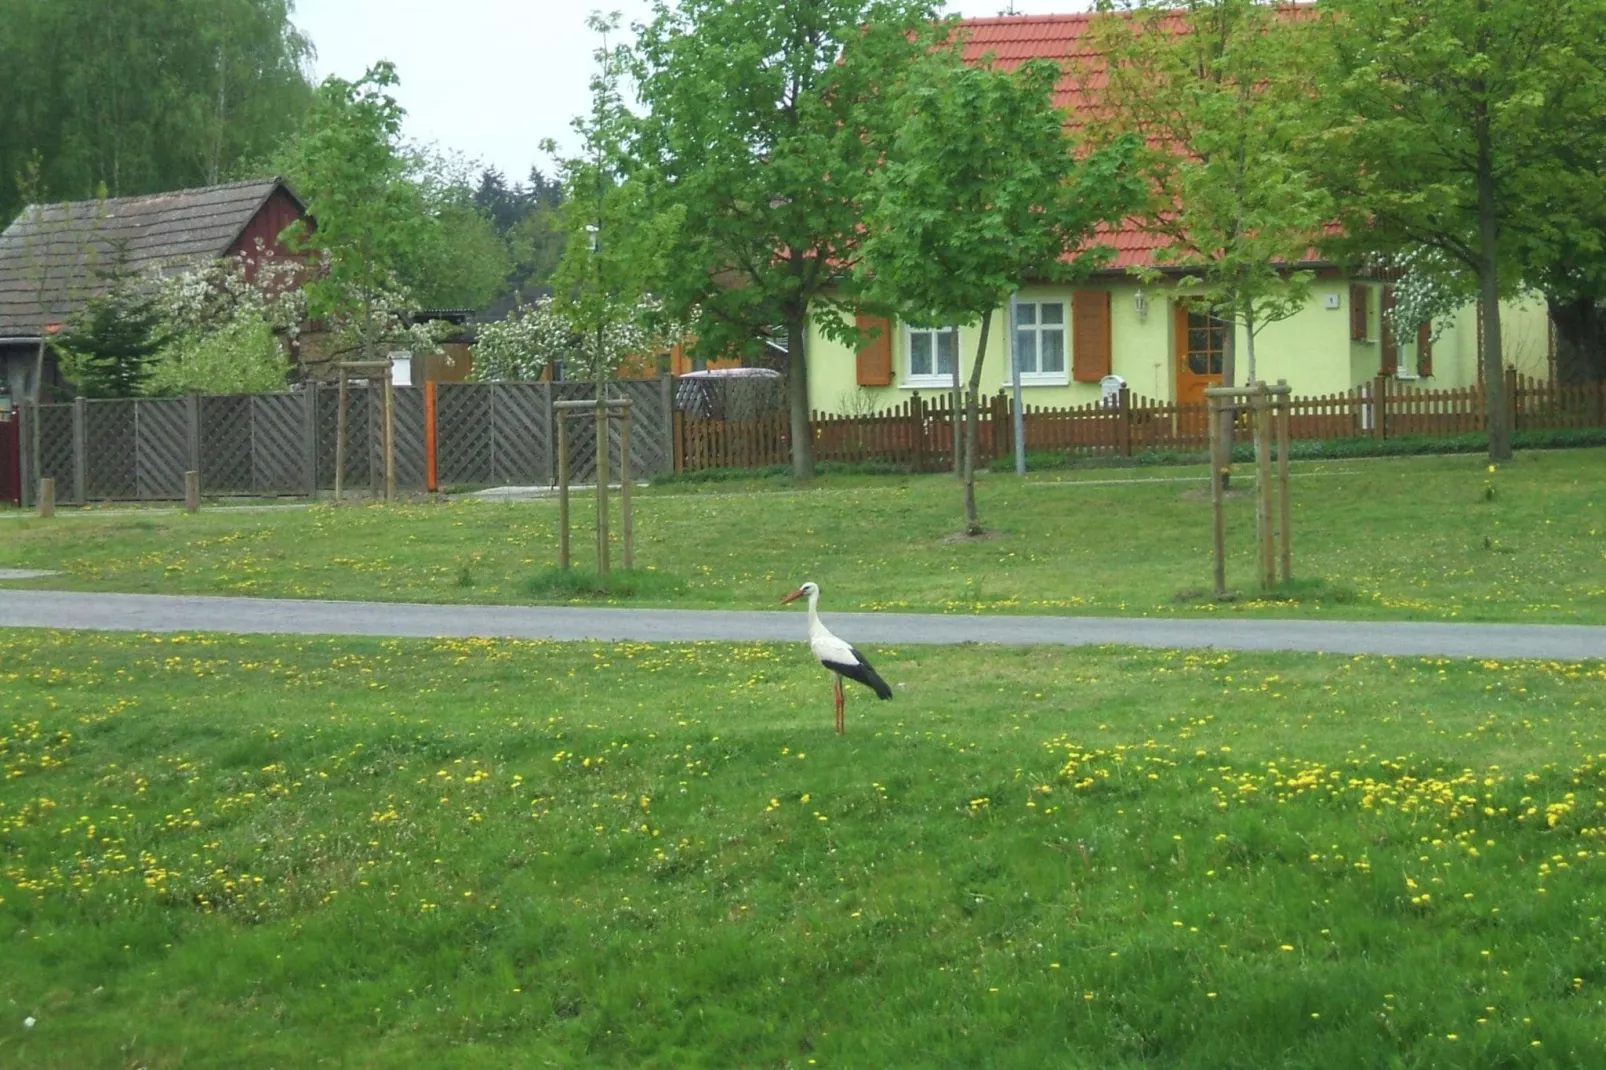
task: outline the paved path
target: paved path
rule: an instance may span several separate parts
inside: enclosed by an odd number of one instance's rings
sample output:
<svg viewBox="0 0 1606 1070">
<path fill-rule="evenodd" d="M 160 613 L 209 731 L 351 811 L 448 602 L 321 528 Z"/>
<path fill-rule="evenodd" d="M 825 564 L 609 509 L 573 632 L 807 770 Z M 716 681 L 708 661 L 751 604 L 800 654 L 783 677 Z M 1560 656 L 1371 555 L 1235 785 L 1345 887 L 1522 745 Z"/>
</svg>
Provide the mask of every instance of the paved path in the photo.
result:
<svg viewBox="0 0 1606 1070">
<path fill-rule="evenodd" d="M 806 622 L 802 611 L 726 611 L 506 606 L 466 606 L 0 590 L 0 626 L 164 632 L 191 631 L 429 637 L 495 637 L 571 640 L 803 640 Z M 1509 658 L 1590 659 L 1606 657 L 1606 627 L 1588 626 L 1318 621 L 1262 619 L 1185 619 L 827 613 L 828 624 L 857 643 L 885 645 L 981 643 L 1070 646 L 1116 644 L 1150 647 Z"/>
</svg>

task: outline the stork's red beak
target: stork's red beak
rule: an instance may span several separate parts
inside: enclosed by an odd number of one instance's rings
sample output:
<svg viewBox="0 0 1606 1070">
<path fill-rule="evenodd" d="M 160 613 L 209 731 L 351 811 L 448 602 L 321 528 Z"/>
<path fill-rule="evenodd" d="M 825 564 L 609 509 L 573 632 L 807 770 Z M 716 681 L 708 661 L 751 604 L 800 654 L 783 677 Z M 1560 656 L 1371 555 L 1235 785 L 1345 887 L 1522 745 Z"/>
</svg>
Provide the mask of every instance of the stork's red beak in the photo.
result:
<svg viewBox="0 0 1606 1070">
<path fill-rule="evenodd" d="M 805 592 L 804 590 L 800 588 L 782 600 L 780 604 L 784 605 L 804 596 Z"/>
</svg>

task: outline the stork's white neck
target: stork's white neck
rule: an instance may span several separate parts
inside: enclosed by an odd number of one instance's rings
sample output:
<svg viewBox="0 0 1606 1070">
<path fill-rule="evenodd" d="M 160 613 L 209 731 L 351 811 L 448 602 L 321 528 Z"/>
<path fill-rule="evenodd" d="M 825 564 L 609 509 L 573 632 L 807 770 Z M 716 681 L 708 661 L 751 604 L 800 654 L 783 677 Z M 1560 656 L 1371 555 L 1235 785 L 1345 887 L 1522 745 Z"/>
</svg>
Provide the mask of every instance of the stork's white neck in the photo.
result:
<svg viewBox="0 0 1606 1070">
<path fill-rule="evenodd" d="M 809 634 L 811 639 L 821 635 L 826 635 L 830 634 L 819 619 L 817 612 L 819 593 L 817 589 L 810 593 L 808 600 L 808 620 Z"/>
</svg>

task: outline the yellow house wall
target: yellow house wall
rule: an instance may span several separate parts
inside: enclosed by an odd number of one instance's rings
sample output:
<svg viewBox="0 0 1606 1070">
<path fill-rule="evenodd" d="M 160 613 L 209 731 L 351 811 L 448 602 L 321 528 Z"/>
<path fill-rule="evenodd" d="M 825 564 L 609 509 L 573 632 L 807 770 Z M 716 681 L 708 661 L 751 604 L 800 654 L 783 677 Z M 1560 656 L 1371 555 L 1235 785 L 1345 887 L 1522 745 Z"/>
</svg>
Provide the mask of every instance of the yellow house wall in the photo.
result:
<svg viewBox="0 0 1606 1070">
<path fill-rule="evenodd" d="M 1370 282 L 1367 340 L 1350 340 L 1350 279 L 1318 279 L 1306 307 L 1289 319 L 1266 325 L 1256 337 L 1257 377 L 1269 381 L 1286 380 L 1300 396 L 1344 392 L 1377 376 L 1381 363 L 1381 285 Z M 1125 278 L 1088 283 L 1085 288 L 1111 290 L 1111 372 L 1124 378 L 1133 394 L 1167 402 L 1176 396 L 1175 345 L 1175 293 L 1170 286 L 1145 286 L 1147 313 L 1140 317 L 1135 300 L 1140 284 Z M 864 388 L 857 384 L 857 358 L 851 346 L 826 338 L 817 321 L 811 325 L 808 343 L 811 403 L 816 410 L 832 413 L 874 412 L 900 404 L 916 391 L 928 398 L 945 391 L 929 386 L 905 386 L 908 363 L 908 333 L 902 323 L 892 325 L 893 386 Z M 1548 376 L 1549 327 L 1543 299 L 1531 298 L 1502 303 L 1502 333 L 1508 361 L 1526 375 Z M 1475 305 L 1466 307 L 1444 329 L 1434 347 L 1433 376 L 1418 381 L 1423 388 L 1456 388 L 1477 382 Z M 984 397 L 1008 388 L 1009 310 L 1007 305 L 994 312 L 981 382 Z M 1071 381 L 1063 385 L 1022 385 L 1023 397 L 1028 406 L 1063 407 L 1095 402 L 1101 393 L 1098 384 Z M 960 374 L 967 383 L 981 328 L 977 325 L 959 329 Z M 1064 300 L 1069 315 L 1075 286 L 1023 287 L 1020 300 Z M 1398 367 L 1408 375 L 1418 367 L 1414 336 L 1403 347 Z M 1247 332 L 1240 327 L 1237 338 L 1239 369 L 1247 375 Z"/>
</svg>

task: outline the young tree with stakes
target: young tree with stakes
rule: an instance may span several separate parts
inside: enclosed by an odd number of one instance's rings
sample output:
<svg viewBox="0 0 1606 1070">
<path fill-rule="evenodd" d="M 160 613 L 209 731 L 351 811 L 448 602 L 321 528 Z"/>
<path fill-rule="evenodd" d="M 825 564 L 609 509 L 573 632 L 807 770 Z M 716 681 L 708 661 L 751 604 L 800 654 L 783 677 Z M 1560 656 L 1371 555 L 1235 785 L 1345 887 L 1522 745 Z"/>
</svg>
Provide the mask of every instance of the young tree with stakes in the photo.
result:
<svg viewBox="0 0 1606 1070">
<path fill-rule="evenodd" d="M 1305 159 L 1304 146 L 1318 89 L 1311 79 L 1310 44 L 1318 17 L 1251 0 L 1139 0 L 1135 3 L 1102 2 L 1096 33 L 1109 79 L 1090 126 L 1096 142 L 1136 133 L 1143 139 L 1142 164 L 1153 196 L 1144 214 L 1145 225 L 1168 241 L 1157 257 L 1163 266 L 1182 270 L 1178 293 L 1200 303 L 1228 325 L 1221 365 L 1223 385 L 1238 385 L 1237 336 L 1241 327 L 1248 348 L 1244 382 L 1256 379 L 1256 338 L 1264 326 L 1290 317 L 1307 306 L 1312 273 L 1299 269 L 1333 216 L 1333 203 Z M 1158 266 L 1140 273 L 1147 278 L 1161 274 Z M 1221 434 L 1230 443 L 1230 421 Z"/>
<path fill-rule="evenodd" d="M 598 70 L 591 80 L 592 106 L 590 115 L 573 123 L 585 143 L 586 154 L 560 163 L 569 240 L 555 273 L 553 310 L 569 324 L 596 387 L 595 411 L 598 524 L 598 580 L 607 589 L 609 450 L 607 384 L 623 360 L 652 354 L 626 351 L 617 343 L 634 332 L 619 329 L 643 313 L 650 317 L 662 306 L 645 299 L 655 282 L 665 277 L 665 252 L 674 239 L 685 209 L 672 203 L 659 210 L 647 200 L 641 179 L 622 177 L 617 169 L 629 116 L 622 103 L 619 86 L 629 66 L 629 50 L 608 45 L 608 35 L 618 31 L 618 16 L 592 15 L 587 24 L 604 38 L 595 55 Z"/>
<path fill-rule="evenodd" d="M 1120 218 L 1140 202 L 1144 186 L 1130 166 L 1137 139 L 1124 136 L 1081 158 L 1052 96 L 1061 68 L 1049 61 L 1033 61 L 1011 71 L 987 63 L 971 66 L 952 48 L 940 51 L 898 90 L 891 102 L 897 130 L 886 145 L 884 165 L 871 178 L 858 276 L 866 295 L 916 327 L 981 325 L 966 389 L 962 471 L 966 533 L 982 535 L 975 497 L 980 381 L 994 314 L 1023 282 L 1077 279 L 1107 260 L 1110 250 L 1088 244 L 1098 224 Z"/>
</svg>

